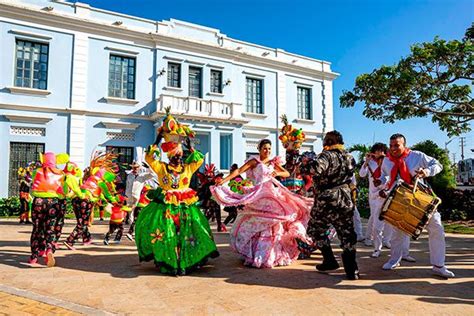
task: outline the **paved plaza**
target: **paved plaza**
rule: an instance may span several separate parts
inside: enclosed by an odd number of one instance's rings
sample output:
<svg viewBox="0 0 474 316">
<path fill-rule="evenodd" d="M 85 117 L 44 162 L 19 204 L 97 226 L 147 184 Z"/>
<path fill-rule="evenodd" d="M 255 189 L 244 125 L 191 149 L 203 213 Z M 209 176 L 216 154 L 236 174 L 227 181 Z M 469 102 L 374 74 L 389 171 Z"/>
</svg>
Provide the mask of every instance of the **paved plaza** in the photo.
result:
<svg viewBox="0 0 474 316">
<path fill-rule="evenodd" d="M 163 315 L 170 314 L 189 315 L 236 314 L 265 315 L 269 314 L 288 315 L 315 314 L 360 314 L 367 315 L 374 313 L 385 315 L 400 314 L 474 315 L 474 255 L 473 248 L 474 236 L 448 234 L 447 239 L 447 263 L 457 277 L 446 281 L 430 274 L 427 234 L 411 245 L 412 253 L 418 260 L 415 264 L 404 264 L 395 271 L 384 271 L 380 268 L 388 256 L 388 250 L 378 259 L 370 259 L 371 248 L 360 245 L 358 256 L 362 279 L 357 281 L 346 281 L 342 268 L 330 274 L 317 273 L 313 266 L 321 260 L 320 254 L 313 255 L 311 259 L 299 261 L 290 266 L 271 269 L 256 269 L 243 267 L 239 257 L 230 250 L 228 233 L 214 233 L 221 256 L 199 271 L 184 277 L 175 277 L 158 274 L 152 263 L 138 263 L 135 245 L 124 237 L 120 245 L 103 246 L 102 237 L 108 227 L 107 222 L 96 222 L 92 228 L 95 245 L 78 246 L 76 251 L 58 250 L 57 255 L 57 266 L 53 268 L 31 267 L 25 263 L 29 255 L 29 239 L 31 227 L 17 224 L 16 220 L 4 220 L 0 221 L 0 314 L 32 314 L 36 315 L 71 314 L 146 314 Z M 68 234 L 73 228 L 74 221 L 68 220 L 63 233 Z"/>
</svg>

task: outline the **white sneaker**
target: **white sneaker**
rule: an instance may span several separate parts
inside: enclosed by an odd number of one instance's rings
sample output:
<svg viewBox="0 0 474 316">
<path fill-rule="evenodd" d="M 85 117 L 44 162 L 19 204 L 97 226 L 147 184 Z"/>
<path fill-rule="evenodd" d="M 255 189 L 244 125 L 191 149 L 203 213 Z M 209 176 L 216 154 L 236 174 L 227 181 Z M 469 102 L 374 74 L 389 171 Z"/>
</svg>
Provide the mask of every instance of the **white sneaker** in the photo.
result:
<svg viewBox="0 0 474 316">
<path fill-rule="evenodd" d="M 389 261 L 384 264 L 383 266 L 383 270 L 392 270 L 400 266 L 400 263 L 398 262 L 393 262 L 389 260 Z"/>
<path fill-rule="evenodd" d="M 367 247 L 373 246 L 373 241 L 369 239 L 365 239 L 364 244 L 365 246 L 369 246 Z"/>
<path fill-rule="evenodd" d="M 371 255 L 372 258 L 378 258 L 380 255 L 382 253 L 378 250 L 374 250 L 372 254 Z"/>
<path fill-rule="evenodd" d="M 390 241 L 385 241 L 382 243 L 383 247 L 384 247 L 388 249 L 391 249 L 391 245 Z"/>
<path fill-rule="evenodd" d="M 127 233 L 126 236 L 130 241 L 133 241 L 133 236 L 129 233 Z"/>
<path fill-rule="evenodd" d="M 455 274 L 449 270 L 444 266 L 440 268 L 435 266 L 433 266 L 432 270 L 434 275 L 437 275 L 446 278 L 451 278 L 455 277 Z"/>
<path fill-rule="evenodd" d="M 405 256 L 403 256 L 401 260 L 409 262 L 416 262 L 416 259 L 413 257 L 409 255 Z"/>
</svg>

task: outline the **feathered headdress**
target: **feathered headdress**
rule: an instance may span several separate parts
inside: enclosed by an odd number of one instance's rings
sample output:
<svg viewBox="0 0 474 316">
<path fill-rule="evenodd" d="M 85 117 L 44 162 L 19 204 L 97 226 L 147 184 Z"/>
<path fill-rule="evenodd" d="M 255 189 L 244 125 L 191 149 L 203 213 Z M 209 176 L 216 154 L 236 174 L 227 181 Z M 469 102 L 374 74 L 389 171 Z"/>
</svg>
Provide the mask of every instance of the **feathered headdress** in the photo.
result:
<svg viewBox="0 0 474 316">
<path fill-rule="evenodd" d="M 213 178 L 215 176 L 216 172 L 216 168 L 214 164 L 212 163 L 210 164 L 206 164 L 205 167 L 204 174 L 208 177 Z"/>
<path fill-rule="evenodd" d="M 281 118 L 283 125 L 279 138 L 283 145 L 286 150 L 298 150 L 302 144 L 305 140 L 305 136 L 304 132 L 300 129 L 293 128 L 291 124 L 288 124 L 288 120 L 286 115 L 282 115 Z"/>
<path fill-rule="evenodd" d="M 111 152 L 94 151 L 90 163 L 90 165 L 87 172 L 84 173 L 84 179 L 90 175 L 94 175 L 109 181 L 112 181 L 116 178 L 115 173 L 119 171 L 118 164 L 117 166 L 116 160 L 119 155 Z"/>
</svg>

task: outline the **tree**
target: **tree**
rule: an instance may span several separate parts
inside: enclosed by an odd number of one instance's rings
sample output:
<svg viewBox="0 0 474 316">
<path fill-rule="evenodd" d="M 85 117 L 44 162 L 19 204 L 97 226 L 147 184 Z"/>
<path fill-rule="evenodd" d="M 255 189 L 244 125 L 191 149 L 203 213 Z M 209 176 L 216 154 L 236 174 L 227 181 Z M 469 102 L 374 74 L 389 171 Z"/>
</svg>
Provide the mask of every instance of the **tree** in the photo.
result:
<svg viewBox="0 0 474 316">
<path fill-rule="evenodd" d="M 411 54 L 401 60 L 393 66 L 383 66 L 369 74 L 362 74 L 356 78 L 355 86 L 352 91 L 344 91 L 340 98 L 341 107 L 353 107 L 356 102 L 365 102 L 365 107 L 363 113 L 366 117 L 391 123 L 400 120 L 416 117 L 424 117 L 431 116 L 431 120 L 450 135 L 458 135 L 471 130 L 470 121 L 474 119 L 474 102 L 472 97 L 471 88 L 474 77 L 474 47 L 473 43 L 474 25 L 466 31 L 465 37 L 461 40 L 446 41 L 436 37 L 433 42 L 425 42 L 411 46 Z"/>
<path fill-rule="evenodd" d="M 440 162 L 443 167 L 443 169 L 440 173 L 433 177 L 428 179 L 428 181 L 432 187 L 435 192 L 439 194 L 443 192 L 447 189 L 451 189 L 456 187 L 455 174 L 448 156 L 447 152 L 432 141 L 431 140 L 427 140 L 422 142 L 418 143 L 411 147 L 411 149 L 420 151 L 436 159 Z"/>
<path fill-rule="evenodd" d="M 347 149 L 348 152 L 359 152 L 357 160 L 357 163 L 359 166 L 363 164 L 364 162 L 365 157 L 370 151 L 370 147 L 364 144 L 356 144 L 354 145 L 353 145 L 348 148 Z"/>
</svg>

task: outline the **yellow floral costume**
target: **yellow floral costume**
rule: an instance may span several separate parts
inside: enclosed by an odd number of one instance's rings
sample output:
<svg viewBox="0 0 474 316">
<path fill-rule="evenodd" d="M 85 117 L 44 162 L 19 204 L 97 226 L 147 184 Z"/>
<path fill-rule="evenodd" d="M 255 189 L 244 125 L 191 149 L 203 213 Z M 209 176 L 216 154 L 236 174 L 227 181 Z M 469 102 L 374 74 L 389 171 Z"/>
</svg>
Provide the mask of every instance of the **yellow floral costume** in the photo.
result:
<svg viewBox="0 0 474 316">
<path fill-rule="evenodd" d="M 195 191 L 189 188 L 191 177 L 203 163 L 203 155 L 197 151 L 192 152 L 183 164 L 175 168 L 155 158 L 156 144 L 148 150 L 145 157 L 146 161 L 157 175 L 160 188 L 149 192 L 147 196 L 152 202 L 141 211 L 136 224 L 136 240 L 140 261 L 149 261 L 153 260 L 162 273 L 179 274 L 187 273 L 192 269 L 203 264 L 210 257 L 215 257 L 219 255 L 207 220 L 200 210 L 197 196 Z"/>
</svg>

